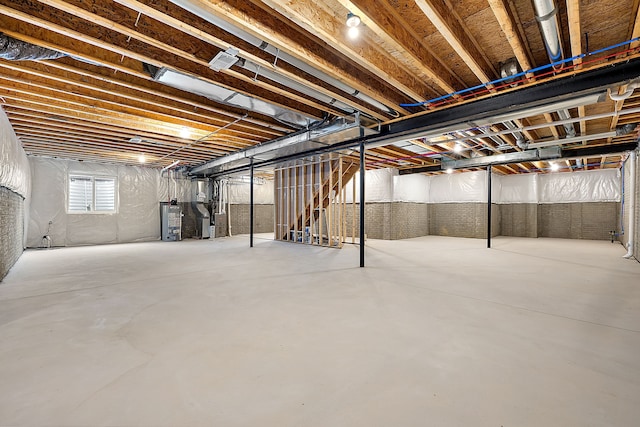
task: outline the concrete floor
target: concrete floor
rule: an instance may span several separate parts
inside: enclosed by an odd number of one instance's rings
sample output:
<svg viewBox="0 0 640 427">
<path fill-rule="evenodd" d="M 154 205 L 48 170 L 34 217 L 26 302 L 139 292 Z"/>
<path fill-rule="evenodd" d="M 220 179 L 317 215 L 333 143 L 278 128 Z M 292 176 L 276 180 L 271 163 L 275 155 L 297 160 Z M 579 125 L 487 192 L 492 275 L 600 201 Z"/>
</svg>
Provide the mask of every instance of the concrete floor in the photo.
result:
<svg viewBox="0 0 640 427">
<path fill-rule="evenodd" d="M 246 235 L 209 241 L 158 242 L 26 252 L 0 285 L 0 425 L 5 426 L 576 426 L 639 426 L 640 420 L 640 263 L 622 259 L 623 246 L 607 242 L 506 238 L 494 238 L 494 249 L 488 251 L 483 240 L 429 237 L 400 241 L 368 241 L 366 269 L 358 269 L 358 247 L 349 245 L 340 250 L 301 246 L 261 239 L 249 250 Z"/>
</svg>

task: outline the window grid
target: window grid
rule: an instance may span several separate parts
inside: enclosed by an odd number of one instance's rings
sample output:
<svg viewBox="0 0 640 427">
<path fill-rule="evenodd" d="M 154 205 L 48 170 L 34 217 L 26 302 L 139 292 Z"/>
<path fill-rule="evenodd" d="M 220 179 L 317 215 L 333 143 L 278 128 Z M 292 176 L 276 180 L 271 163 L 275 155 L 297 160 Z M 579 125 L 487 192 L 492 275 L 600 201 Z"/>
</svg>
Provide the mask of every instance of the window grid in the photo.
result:
<svg viewBox="0 0 640 427">
<path fill-rule="evenodd" d="M 116 179 L 113 177 L 103 177 L 84 175 L 69 175 L 68 213 L 112 213 L 116 212 Z"/>
</svg>

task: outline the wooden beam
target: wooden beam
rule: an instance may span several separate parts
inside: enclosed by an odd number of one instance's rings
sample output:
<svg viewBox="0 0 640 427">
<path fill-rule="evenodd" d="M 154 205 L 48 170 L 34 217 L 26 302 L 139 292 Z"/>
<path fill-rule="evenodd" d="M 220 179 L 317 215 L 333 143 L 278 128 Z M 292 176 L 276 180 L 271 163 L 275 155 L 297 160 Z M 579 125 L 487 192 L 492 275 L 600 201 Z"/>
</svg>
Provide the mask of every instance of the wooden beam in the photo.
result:
<svg viewBox="0 0 640 427">
<path fill-rule="evenodd" d="M 640 37 L 640 7 L 637 7 L 636 12 L 635 20 L 633 26 L 632 34 L 631 35 L 631 39 L 632 39 Z M 634 49 L 640 46 L 640 41 L 636 41 L 630 44 L 630 48 Z"/>
<path fill-rule="evenodd" d="M 230 123 L 229 119 L 222 121 L 208 114 L 202 114 L 194 110 L 189 111 L 186 106 L 173 105 L 169 102 L 165 103 L 152 101 L 146 98 L 136 96 L 128 92 L 103 88 L 95 84 L 84 83 L 82 80 L 59 77 L 50 72 L 42 72 L 11 63 L 0 61 L 0 70 L 4 70 L 5 74 L 0 77 L 15 83 L 20 83 L 42 89 L 60 93 L 60 99 L 65 98 L 69 87 L 86 89 L 82 91 L 74 89 L 74 95 L 94 102 L 98 99 L 106 108 L 116 109 L 120 108 L 138 111 L 141 115 L 156 118 L 165 117 L 164 121 L 171 122 L 178 120 L 187 120 L 197 125 L 221 127 Z M 241 129 L 228 129 L 224 133 L 240 137 L 272 139 L 274 134 L 262 132 L 253 126 L 250 130 Z M 26 79 L 16 77 L 26 72 L 30 77 Z M 96 98 L 95 94 L 101 94 L 100 98 Z"/>
<path fill-rule="evenodd" d="M 549 126 L 549 128 L 551 132 L 555 139 L 560 139 L 560 135 L 556 127 L 557 126 Z M 553 116 L 549 113 L 543 113 L 543 115 L 547 123 L 550 123 L 554 121 Z"/>
<path fill-rule="evenodd" d="M 486 56 L 470 33 L 463 21 L 458 15 L 450 1 L 446 0 L 415 0 L 416 3 L 458 55 L 477 77 L 481 83 L 485 83 L 495 79 L 498 75 L 496 70 Z"/>
<path fill-rule="evenodd" d="M 386 105 L 393 106 L 405 101 L 404 96 L 385 82 L 373 77 L 362 69 L 356 67 L 347 59 L 313 40 L 303 37 L 297 28 L 288 25 L 279 18 L 277 14 L 269 13 L 270 8 L 258 2 L 253 4 L 244 0 L 192 0 L 193 4 L 237 27 L 276 48 L 291 55 L 299 60 L 310 64 L 317 69 Z M 150 4 L 151 0 L 143 0 Z"/>
<path fill-rule="evenodd" d="M 310 81 L 309 76 L 303 76 L 291 71 L 277 63 L 275 64 L 264 59 L 258 54 L 260 48 L 247 44 L 244 49 L 234 45 L 233 47 L 239 50 L 237 56 L 252 62 L 264 68 L 274 70 L 283 76 L 296 82 L 302 84 L 340 101 L 381 120 L 385 120 L 387 116 L 378 112 L 361 102 L 357 102 L 353 99 L 342 95 L 338 88 L 328 89 L 326 85 L 316 84 Z M 162 11 L 158 10 L 151 6 L 135 0 L 115 0 L 116 2 L 142 14 L 146 15 L 167 26 L 215 46 L 223 50 L 227 49 L 232 44 L 226 41 L 196 27 L 182 21 L 185 17 L 178 19 L 168 14 L 166 10 Z M 156 2 L 153 3 L 157 8 Z M 387 102 L 392 105 L 393 103 Z"/>
<path fill-rule="evenodd" d="M 150 64 L 159 68 L 166 67 L 189 75 L 193 75 L 206 82 L 256 98 L 275 105 L 320 119 L 322 115 L 319 108 L 300 102 L 298 95 L 293 96 L 280 89 L 272 91 L 264 91 L 265 83 L 253 81 L 250 77 L 239 74 L 232 77 L 222 73 L 217 73 L 208 67 L 208 62 L 202 63 L 155 48 L 134 40 L 119 39 L 109 35 L 96 26 L 82 26 L 83 32 L 77 31 L 0 4 L 0 14 L 4 15 L 23 22 L 22 28 L 26 28 L 25 24 L 38 27 L 59 34 L 56 47 L 46 46 L 62 52 L 69 53 L 63 47 L 71 43 L 63 39 L 69 38 L 81 43 L 72 44 L 78 47 L 82 44 L 92 46 L 84 48 L 84 52 L 90 52 L 102 65 L 110 67 L 114 63 L 121 62 L 125 57 L 136 61 L 136 65 L 140 67 L 142 63 Z M 14 36 L 22 40 L 22 35 L 18 34 Z M 97 35 L 97 37 L 90 36 L 84 33 Z M 80 22 L 76 20 L 76 25 L 80 26 Z M 54 19 L 55 12 L 49 19 Z"/>
<path fill-rule="evenodd" d="M 245 116 L 239 111 L 224 105 L 224 109 L 215 105 L 214 102 L 199 95 L 192 94 L 149 80 L 147 75 L 144 79 L 135 76 L 119 73 L 112 77 L 93 71 L 81 69 L 58 60 L 56 61 L 47 61 L 42 64 L 30 64 L 29 66 L 41 65 L 41 69 L 45 69 L 51 72 L 51 68 L 58 69 L 71 74 L 80 76 L 81 80 L 85 78 L 94 79 L 115 86 L 121 87 L 120 93 L 141 92 L 147 100 L 155 99 L 164 105 L 167 100 L 190 106 L 192 110 L 204 110 L 216 115 L 236 120 Z M 270 133 L 275 136 L 280 136 L 284 133 L 293 130 L 280 124 L 271 118 L 259 118 L 257 113 L 250 113 L 250 115 L 238 122 L 237 127 L 244 127 Z"/>
<path fill-rule="evenodd" d="M 346 28 L 343 18 L 339 20 L 322 8 L 312 0 L 297 0 L 293 2 L 285 0 L 264 0 L 263 3 L 311 33 L 320 37 L 328 43 L 336 50 L 362 67 L 371 71 L 380 79 L 388 82 L 415 101 L 421 101 L 425 99 L 429 89 L 418 77 L 406 71 L 395 61 L 389 61 L 388 57 L 380 54 L 377 50 L 364 41 L 356 45 L 347 41 Z M 218 4 L 218 0 L 208 2 Z"/>
<path fill-rule="evenodd" d="M 504 0 L 488 0 L 490 6 L 507 39 L 522 70 L 527 70 L 532 69 L 532 62 L 526 48 L 526 44 L 516 28 L 516 24 Z"/>
<path fill-rule="evenodd" d="M 582 54 L 582 44 L 581 42 L 582 34 L 580 16 L 580 0 L 566 0 L 567 14 L 569 28 L 569 32 L 571 48 L 571 56 L 577 56 Z M 574 65 L 579 66 L 575 69 L 581 69 L 580 65 L 582 62 L 582 58 L 578 58 L 573 61 Z"/>
<path fill-rule="evenodd" d="M 95 100 L 90 97 L 81 95 L 70 95 L 60 90 L 48 88 L 42 85 L 31 84 L 14 81 L 5 76 L 0 78 L 0 89 L 6 98 L 39 103 L 45 102 L 59 107 L 63 105 L 78 112 L 91 111 L 87 114 L 100 115 L 104 120 L 109 117 L 120 120 L 128 121 L 130 124 L 138 120 L 149 122 L 167 128 L 174 128 L 178 134 L 186 127 L 191 131 L 199 131 L 206 134 L 222 128 L 195 122 L 179 120 L 155 113 L 146 113 L 140 109 L 128 107 L 101 100 Z M 262 141 L 257 138 L 248 138 L 235 135 L 222 131 L 222 136 L 226 139 L 248 145 L 254 145 Z M 33 86 L 39 90 L 26 89 Z M 5 80 L 11 81 L 8 85 Z"/>
<path fill-rule="evenodd" d="M 384 41 L 385 45 L 402 54 L 401 58 L 407 58 L 410 66 L 426 76 L 435 86 L 435 93 L 442 91 L 446 93 L 454 92 L 458 88 L 465 87 L 464 83 L 445 65 L 437 57 L 424 43 L 422 39 L 388 2 L 381 2 L 374 0 L 337 0 L 344 8 L 360 17 L 367 31 L 371 32 Z"/>
<path fill-rule="evenodd" d="M 96 133 L 102 135 L 110 135 L 118 138 L 129 139 L 133 137 L 139 137 L 145 140 L 154 141 L 159 141 L 164 144 L 173 144 L 177 146 L 183 146 L 186 140 L 179 138 L 173 138 L 167 135 L 145 131 L 144 130 L 121 127 L 111 124 L 107 124 L 98 118 L 94 121 L 80 119 L 61 110 L 41 108 L 33 109 L 16 107 L 15 105 L 4 104 L 4 108 L 11 122 L 14 123 L 26 122 L 32 125 L 37 125 L 48 126 L 56 128 L 61 127 L 65 129 L 77 129 L 83 132 L 90 133 Z M 213 149 L 226 152 L 231 152 L 236 150 L 241 147 L 233 145 L 231 147 L 227 140 L 223 143 L 207 142 L 208 149 Z"/>
</svg>

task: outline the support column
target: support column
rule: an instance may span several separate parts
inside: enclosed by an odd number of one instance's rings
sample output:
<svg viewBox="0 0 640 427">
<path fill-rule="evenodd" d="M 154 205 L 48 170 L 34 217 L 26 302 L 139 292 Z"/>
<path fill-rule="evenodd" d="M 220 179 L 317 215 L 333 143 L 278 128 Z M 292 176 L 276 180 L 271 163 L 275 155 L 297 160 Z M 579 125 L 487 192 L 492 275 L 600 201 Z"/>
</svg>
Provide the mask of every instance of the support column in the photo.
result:
<svg viewBox="0 0 640 427">
<path fill-rule="evenodd" d="M 488 196 L 487 209 L 487 248 L 491 248 L 491 226 L 492 220 L 491 213 L 492 209 L 491 202 L 492 204 L 491 184 L 491 180 L 492 166 L 488 164 L 487 169 L 487 177 L 488 187 L 487 192 Z"/>
<path fill-rule="evenodd" d="M 250 209 L 249 216 L 250 226 L 249 224 L 250 232 L 250 247 L 253 247 L 254 233 L 254 161 L 252 157 L 250 160 L 250 205 L 249 209 Z"/>
<path fill-rule="evenodd" d="M 361 139 L 360 144 L 360 213 L 360 267 L 365 267 L 365 253 L 364 251 L 365 247 L 365 205 L 365 155 L 364 140 Z M 361 138 L 363 133 L 361 129 Z"/>
</svg>

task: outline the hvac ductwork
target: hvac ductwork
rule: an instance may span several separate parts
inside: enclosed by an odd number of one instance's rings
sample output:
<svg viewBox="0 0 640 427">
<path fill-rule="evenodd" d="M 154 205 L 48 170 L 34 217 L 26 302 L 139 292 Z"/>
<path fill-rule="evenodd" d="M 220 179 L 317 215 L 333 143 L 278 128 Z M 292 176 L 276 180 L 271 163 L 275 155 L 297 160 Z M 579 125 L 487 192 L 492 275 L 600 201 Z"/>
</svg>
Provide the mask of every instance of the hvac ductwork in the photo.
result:
<svg viewBox="0 0 640 427">
<path fill-rule="evenodd" d="M 533 0 L 534 5 L 536 12 L 536 19 L 539 23 L 542 34 L 548 54 L 552 62 L 555 62 L 561 60 L 563 56 L 559 33 L 559 28 L 557 16 L 557 10 L 553 1 L 554 0 Z"/>
<path fill-rule="evenodd" d="M 29 60 L 33 61 L 38 60 L 57 59 L 66 56 L 66 54 L 57 51 L 42 47 L 10 37 L 4 34 L 0 33 L 0 58 L 8 60 Z"/>
<path fill-rule="evenodd" d="M 272 45 L 233 25 L 187 0 L 169 0 L 174 4 L 206 20 L 212 24 L 274 56 L 274 69 L 277 61 L 283 61 L 301 70 L 366 103 L 394 117 L 398 117 L 399 113 L 395 110 L 347 85 L 321 71 L 314 68 Z"/>
</svg>

